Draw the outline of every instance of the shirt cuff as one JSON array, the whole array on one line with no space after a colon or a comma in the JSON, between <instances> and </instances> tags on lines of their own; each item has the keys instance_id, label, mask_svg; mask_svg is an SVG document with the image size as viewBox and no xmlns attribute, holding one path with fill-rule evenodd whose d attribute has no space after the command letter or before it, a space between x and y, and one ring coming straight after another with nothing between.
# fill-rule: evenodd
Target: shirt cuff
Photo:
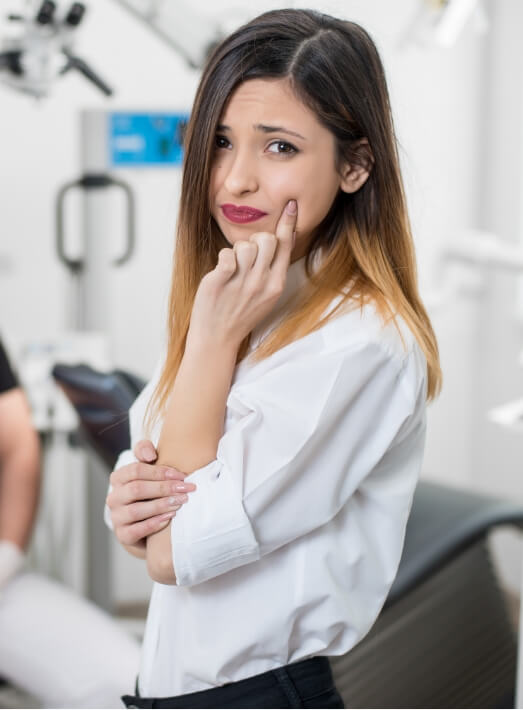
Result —
<instances>
[{"instance_id":1,"label":"shirt cuff","mask_svg":"<svg viewBox=\"0 0 523 710\"><path fill-rule=\"evenodd\" d=\"M171 524L171 542L174 571L178 586L189 586L201 583L243 565L260 559L260 550L249 519L244 510L240 494L235 485L230 472L222 462L215 460L204 467L192 473L188 479L198 487L189 496L189 501L179 509Z\"/></svg>"}]
</instances>

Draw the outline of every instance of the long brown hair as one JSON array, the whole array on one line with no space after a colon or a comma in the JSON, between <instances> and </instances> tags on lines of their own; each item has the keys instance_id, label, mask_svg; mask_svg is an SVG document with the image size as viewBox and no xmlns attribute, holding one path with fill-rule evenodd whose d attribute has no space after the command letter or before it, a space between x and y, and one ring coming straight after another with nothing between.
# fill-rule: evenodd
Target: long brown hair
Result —
<instances>
[{"instance_id":1,"label":"long brown hair","mask_svg":"<svg viewBox=\"0 0 523 710\"><path fill-rule=\"evenodd\" d=\"M217 265L219 249L230 246L212 218L209 201L209 188L217 128L229 96L240 83L253 78L288 78L298 98L312 111L336 139L338 168L343 162L373 164L369 177L357 192L349 194L340 190L326 218L315 231L304 260L308 280L283 322L270 333L250 356L258 362L293 341L317 329L351 303L359 306L372 301L384 322L400 315L409 327L426 357L428 377L427 399L433 399L440 391L442 377L436 338L418 291L415 254L406 206L388 94L382 63L373 41L361 26L310 10L281 9L262 14L234 32L215 49L204 68L185 137L185 156L169 305L168 344L165 364L148 411L151 421L163 411L182 359L195 295L202 277ZM326 254L319 269L313 274L312 263L319 248ZM342 294L340 304L326 317L321 317L335 296ZM246 338L239 349L238 362L247 355L250 337Z\"/></svg>"}]
</instances>

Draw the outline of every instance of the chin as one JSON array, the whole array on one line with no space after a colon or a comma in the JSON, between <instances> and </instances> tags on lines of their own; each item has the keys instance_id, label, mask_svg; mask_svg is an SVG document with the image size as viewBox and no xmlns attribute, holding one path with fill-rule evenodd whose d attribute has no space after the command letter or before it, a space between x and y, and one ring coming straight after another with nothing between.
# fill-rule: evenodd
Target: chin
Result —
<instances>
[{"instance_id":1,"label":"chin","mask_svg":"<svg viewBox=\"0 0 523 710\"><path fill-rule=\"evenodd\" d=\"M236 227L228 224L223 226L217 222L219 228L222 234L228 243L232 245L237 242L243 240L248 240L251 235L260 230L255 228L253 224L243 225L239 225Z\"/></svg>"}]
</instances>

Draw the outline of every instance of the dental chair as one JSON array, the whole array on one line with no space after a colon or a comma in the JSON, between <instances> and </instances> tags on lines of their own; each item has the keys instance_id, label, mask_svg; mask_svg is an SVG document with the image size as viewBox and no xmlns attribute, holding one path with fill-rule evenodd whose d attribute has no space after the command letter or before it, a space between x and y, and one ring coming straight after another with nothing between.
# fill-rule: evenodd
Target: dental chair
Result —
<instances>
[{"instance_id":1,"label":"dental chair","mask_svg":"<svg viewBox=\"0 0 523 710\"><path fill-rule=\"evenodd\" d=\"M500 587L489 549L488 538L492 528L509 524L523 530L523 506L488 496L479 495L422 480L417 487L407 528L404 548L397 576L381 613L370 632L348 654L330 658L334 679L347 708L514 708L517 644L515 627L509 616L506 597ZM99 373L86 366L56 365L53 374L79 415L83 443L94 450L103 459L109 473L120 451L130 447L127 411L145 383L125 372Z\"/></svg>"}]
</instances>

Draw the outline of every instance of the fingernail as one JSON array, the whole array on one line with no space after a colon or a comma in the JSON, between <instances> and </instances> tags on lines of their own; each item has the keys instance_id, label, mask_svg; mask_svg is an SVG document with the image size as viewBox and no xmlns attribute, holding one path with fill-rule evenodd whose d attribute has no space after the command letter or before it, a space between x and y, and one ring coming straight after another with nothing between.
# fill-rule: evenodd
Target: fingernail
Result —
<instances>
[{"instance_id":1,"label":"fingernail","mask_svg":"<svg viewBox=\"0 0 523 710\"><path fill-rule=\"evenodd\" d=\"M177 491L184 492L188 492L194 490L194 484L190 484L180 483L175 485L176 492Z\"/></svg>"},{"instance_id":2,"label":"fingernail","mask_svg":"<svg viewBox=\"0 0 523 710\"><path fill-rule=\"evenodd\" d=\"M176 511L172 512L170 512L163 515L161 517L159 520L162 522L167 520L175 516L176 515Z\"/></svg>"},{"instance_id":3,"label":"fingernail","mask_svg":"<svg viewBox=\"0 0 523 710\"><path fill-rule=\"evenodd\" d=\"M153 462L156 458L154 453L152 452L150 448L145 448L147 449L142 449L142 457L145 462Z\"/></svg>"},{"instance_id":4,"label":"fingernail","mask_svg":"<svg viewBox=\"0 0 523 710\"><path fill-rule=\"evenodd\" d=\"M291 200L287 203L286 208L286 212L291 215L292 215L296 214L297 208L297 204L295 200Z\"/></svg>"},{"instance_id":5,"label":"fingernail","mask_svg":"<svg viewBox=\"0 0 523 710\"><path fill-rule=\"evenodd\" d=\"M173 479L178 478L179 474L174 470L173 469L169 469L165 471L165 477L169 479Z\"/></svg>"}]
</instances>

